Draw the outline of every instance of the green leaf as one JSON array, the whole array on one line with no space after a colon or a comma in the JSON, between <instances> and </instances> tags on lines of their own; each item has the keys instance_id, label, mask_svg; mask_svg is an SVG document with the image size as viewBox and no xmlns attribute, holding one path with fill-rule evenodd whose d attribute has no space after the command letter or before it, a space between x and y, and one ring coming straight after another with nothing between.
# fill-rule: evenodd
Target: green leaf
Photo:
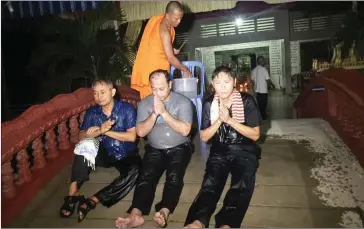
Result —
<instances>
[{"instance_id":1,"label":"green leaf","mask_svg":"<svg viewBox=\"0 0 364 229\"><path fill-rule=\"evenodd\" d=\"M53 80L58 83L70 83L62 79L66 76L72 79L78 78L93 78L91 79L105 78L114 81L118 80L124 82L128 81L132 70L136 55L136 49L130 45L128 41L116 41L114 29L106 30L100 30L101 26L110 21L116 20L120 23L126 23L124 12L117 7L114 2L102 2L100 8L87 12L86 16L82 16L76 13L71 13L72 19L66 19L55 16L49 18L38 22L40 29L37 39L38 46L33 52L28 68L32 74L41 84L43 80Z\"/></svg>"}]
</instances>

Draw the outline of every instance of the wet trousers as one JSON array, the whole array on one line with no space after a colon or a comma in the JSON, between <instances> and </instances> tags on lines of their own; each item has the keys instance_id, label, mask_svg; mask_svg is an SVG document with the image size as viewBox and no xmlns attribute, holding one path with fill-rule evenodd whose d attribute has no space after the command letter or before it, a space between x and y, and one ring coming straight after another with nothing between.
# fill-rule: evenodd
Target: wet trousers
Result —
<instances>
[{"instance_id":1,"label":"wet trousers","mask_svg":"<svg viewBox=\"0 0 364 229\"><path fill-rule=\"evenodd\" d=\"M215 215L215 229L225 225L229 226L232 228L240 228L242 222L248 208L254 189L256 176L256 172L258 165L258 158L256 152L249 152L239 149L231 149L216 147L213 145L211 148L211 152L206 164L206 168L203 182L200 190L189 210L185 223L186 226L196 220L200 221L207 229L211 217L215 210L227 180L229 173L231 173L231 185L224 199L222 209Z\"/></svg>"},{"instance_id":2,"label":"wet trousers","mask_svg":"<svg viewBox=\"0 0 364 229\"><path fill-rule=\"evenodd\" d=\"M178 203L184 184L184 177L186 169L190 161L193 151L193 146L190 141L172 148L164 149L158 149L154 148L149 145L146 145L145 150L145 154L143 158L143 165L134 193L132 205L127 212L130 213L133 208L136 208L141 211L143 215L149 215L155 196L156 187L164 171L166 170L166 180L161 201L154 206L157 213L162 208L168 208L172 214L173 213Z\"/></svg>"},{"instance_id":3,"label":"wet trousers","mask_svg":"<svg viewBox=\"0 0 364 229\"><path fill-rule=\"evenodd\" d=\"M110 207L117 203L129 193L135 185L138 177L139 172L141 167L142 161L137 151L131 152L125 157L121 160L117 160L113 157L108 155L106 149L100 144L99 150L97 156L95 160L95 165L98 167L106 167L104 168L115 167L119 171L120 175L116 178L110 184L103 188L94 195L100 202L100 203L106 207ZM75 155L75 157L72 168L71 178L71 182L77 182L78 189L80 189L84 182L89 181L89 173L91 172L91 168L84 159L84 157L80 155Z\"/></svg>"}]
</instances>

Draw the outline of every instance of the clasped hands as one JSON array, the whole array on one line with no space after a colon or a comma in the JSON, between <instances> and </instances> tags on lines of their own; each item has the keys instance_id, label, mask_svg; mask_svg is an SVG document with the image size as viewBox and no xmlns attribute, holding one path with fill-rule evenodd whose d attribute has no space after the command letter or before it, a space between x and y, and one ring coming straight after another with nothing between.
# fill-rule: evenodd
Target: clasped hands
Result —
<instances>
[{"instance_id":1,"label":"clasped hands","mask_svg":"<svg viewBox=\"0 0 364 229\"><path fill-rule=\"evenodd\" d=\"M228 108L220 101L219 112L219 119L221 122L228 123L231 119Z\"/></svg>"},{"instance_id":2,"label":"clasped hands","mask_svg":"<svg viewBox=\"0 0 364 229\"><path fill-rule=\"evenodd\" d=\"M87 129L86 134L89 135L90 135L96 132L100 132L98 134L100 135L105 133L110 130L115 123L115 120L108 120L104 122L101 126L102 127L97 126L93 126Z\"/></svg>"},{"instance_id":3,"label":"clasped hands","mask_svg":"<svg viewBox=\"0 0 364 229\"><path fill-rule=\"evenodd\" d=\"M153 111L156 116L163 115L167 112L164 104L157 96L154 96Z\"/></svg>"}]
</instances>

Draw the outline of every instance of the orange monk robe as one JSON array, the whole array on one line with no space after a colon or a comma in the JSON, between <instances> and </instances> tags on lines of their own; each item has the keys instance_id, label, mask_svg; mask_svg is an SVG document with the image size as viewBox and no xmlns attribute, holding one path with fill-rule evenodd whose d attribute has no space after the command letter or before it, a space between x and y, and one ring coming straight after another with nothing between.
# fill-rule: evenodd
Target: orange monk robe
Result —
<instances>
[{"instance_id":1,"label":"orange monk robe","mask_svg":"<svg viewBox=\"0 0 364 229\"><path fill-rule=\"evenodd\" d=\"M170 72L170 65L164 52L162 41L160 35L160 25L164 17L164 14L153 16L150 20L149 20L144 30L143 34L137 54L131 77L131 87L136 90L140 92L141 99L145 98L152 93L149 81L149 77L150 73L158 69L162 69ZM171 32L172 44L175 37L175 31L173 27L171 27Z\"/></svg>"}]
</instances>

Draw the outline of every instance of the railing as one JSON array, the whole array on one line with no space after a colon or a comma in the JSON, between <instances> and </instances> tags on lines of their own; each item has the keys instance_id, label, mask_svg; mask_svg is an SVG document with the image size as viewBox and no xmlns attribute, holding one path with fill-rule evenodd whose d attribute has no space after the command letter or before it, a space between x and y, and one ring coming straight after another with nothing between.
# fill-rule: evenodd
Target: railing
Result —
<instances>
[{"instance_id":1,"label":"railing","mask_svg":"<svg viewBox=\"0 0 364 229\"><path fill-rule=\"evenodd\" d=\"M309 71L305 72L302 72L292 75L291 78L292 85L294 85L296 89L302 90L309 82L310 81L318 75L316 71Z\"/></svg>"},{"instance_id":2,"label":"railing","mask_svg":"<svg viewBox=\"0 0 364 229\"><path fill-rule=\"evenodd\" d=\"M296 109L298 118L306 118L319 117L324 119L329 122L341 138L356 156L364 168L364 75L355 70L347 70L340 68L335 69L331 69L321 72L319 76L311 81L304 89L297 99L294 105Z\"/></svg>"},{"instance_id":3,"label":"railing","mask_svg":"<svg viewBox=\"0 0 364 229\"><path fill-rule=\"evenodd\" d=\"M318 63L317 72L321 72L331 68L337 68L354 69L363 69L364 67L364 60L359 60L354 62L350 61L345 61L345 60L341 62L343 63L338 64L334 64L326 62L320 63Z\"/></svg>"},{"instance_id":4,"label":"railing","mask_svg":"<svg viewBox=\"0 0 364 229\"><path fill-rule=\"evenodd\" d=\"M69 94L58 95L47 103L33 106L28 109L16 119L8 122L2 123L2 150L1 154L2 160L1 164L2 190L2 225L6 226L9 223L16 217L47 182L51 179L72 160L73 154L74 144L78 142L79 127L82 122L86 109L93 105L94 101L91 89L83 88ZM120 98L132 104L136 107L140 99L139 92L127 87L119 87L118 90Z\"/></svg>"}]
</instances>

